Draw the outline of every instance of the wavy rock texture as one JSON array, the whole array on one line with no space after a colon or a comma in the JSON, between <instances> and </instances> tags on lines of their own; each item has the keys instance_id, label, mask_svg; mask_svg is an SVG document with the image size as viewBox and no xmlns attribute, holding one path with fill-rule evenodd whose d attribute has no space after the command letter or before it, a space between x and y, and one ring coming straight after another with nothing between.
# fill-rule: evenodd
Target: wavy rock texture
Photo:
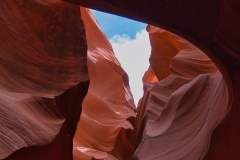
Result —
<instances>
[{"instance_id":1,"label":"wavy rock texture","mask_svg":"<svg viewBox=\"0 0 240 160\"><path fill-rule=\"evenodd\" d=\"M79 15L79 10L77 6L70 5L52 0L41 1L21 0L19 1L9 0L0 1L1 11L0 27L1 25L0 43L1 53L0 57L1 63L1 85L9 91L20 93L26 93L37 96L52 97L62 93L67 89L79 83L79 82L88 80L86 64L86 47L84 35L84 27ZM8 73L14 70L14 76Z\"/></svg>"},{"instance_id":2,"label":"wavy rock texture","mask_svg":"<svg viewBox=\"0 0 240 160\"><path fill-rule=\"evenodd\" d=\"M0 159L5 158L13 152L21 148L26 147L38 145L38 146L47 144L53 140L59 131L61 127L64 120L60 115L57 110L56 105L53 99L49 99L37 98L29 97L18 100L12 99L12 95L10 92L11 98L10 98L1 92L0 117L1 117L0 134L1 138L0 141Z\"/></svg>"},{"instance_id":3,"label":"wavy rock texture","mask_svg":"<svg viewBox=\"0 0 240 160\"><path fill-rule=\"evenodd\" d=\"M91 79L88 93L83 103L83 110L74 139L74 148L73 152L75 160L82 160L95 158L100 159L117 156L118 151L124 148L123 147L114 151L116 155L107 155L117 147L116 141L121 140L121 134L125 134L125 131L121 131L122 129L126 130L130 129L133 130L132 124L127 119L131 117L135 117L135 107L132 96L129 90L128 81L128 77L121 67L112 50L110 43L102 32L93 16L88 9L81 8L81 15L85 25L88 45L88 68L90 79ZM125 138L125 143L129 143L124 136L123 139ZM130 151L126 147L123 149Z\"/></svg>"},{"instance_id":4,"label":"wavy rock texture","mask_svg":"<svg viewBox=\"0 0 240 160\"><path fill-rule=\"evenodd\" d=\"M75 86L81 82L89 79L88 77L86 59L87 50L84 26L82 21L79 16L80 14L78 6L66 4L66 3L53 0L43 0L39 1L25 0L2 0L0 3L0 47L1 51L0 58L0 135L0 159L5 158L15 151L24 147L39 146L46 145L53 141L53 140L59 132L65 118L59 112L54 97L62 93L71 87ZM39 159L33 155L30 159ZM48 159L46 153L45 159Z\"/></svg>"},{"instance_id":5,"label":"wavy rock texture","mask_svg":"<svg viewBox=\"0 0 240 160\"><path fill-rule=\"evenodd\" d=\"M63 0L73 3L107 12L152 24L170 31L187 39L202 49L214 62L216 64L223 75L228 87L229 91L230 102L232 105L230 112L217 128L214 131L211 141L210 149L206 156L206 159L221 160L232 159L240 160L240 155L239 149L240 147L240 119L239 115L240 111L239 103L240 95L239 93L240 89L239 81L240 73L240 24L240 17L239 0L203 0L199 1L189 0L184 1L176 0L130 0L96 0Z\"/></svg>"},{"instance_id":6,"label":"wavy rock texture","mask_svg":"<svg viewBox=\"0 0 240 160\"><path fill-rule=\"evenodd\" d=\"M102 159L111 160L115 159L122 160L130 159L133 154L133 159L170 159L203 159L208 149L213 131L229 110L229 98L227 86L217 68L207 56L188 42L175 35L153 26L148 26L152 48L152 53L150 59L151 66L143 78L145 93L139 104L138 113L136 119L135 108L128 84L128 78L114 55L110 44L99 28L96 21L87 9L81 7L81 16L85 23L88 43L88 69L91 80L89 91L83 103L83 112L74 139L73 153L75 160ZM0 62L0 159L6 158L10 160L51 159L63 160L72 159L72 141L81 110L81 104L88 87L88 83L79 83L88 80L86 61L86 54L87 50L84 27L80 17L79 7L54 0L42 0L38 1L24 0L1 0L0 5L0 47L1 51ZM220 37L215 35L215 39ZM67 156L62 156L66 152Z\"/></svg>"},{"instance_id":7,"label":"wavy rock texture","mask_svg":"<svg viewBox=\"0 0 240 160\"><path fill-rule=\"evenodd\" d=\"M179 69L178 74L181 74L180 71L183 74L188 74L190 73L185 73L185 71L181 71L184 69L182 68L187 68L190 66L187 66L189 60L194 61L196 65L191 65L191 66L193 70L185 70L189 72L191 72L194 76L194 72L197 74L212 72L215 72L217 69L215 65L211 62L207 56L202 56L202 54L198 55L199 54L195 54L195 52L200 52L202 51L196 49L196 47L187 41L178 36L172 36L172 34L171 33L167 31L154 26L149 25L147 28L148 31L152 49L150 58L149 60L153 71L156 75L159 81L165 78L167 78L172 72L168 68L172 69L178 68ZM184 56L182 59L181 63L177 65L173 65L172 62L172 58L174 61L176 54L178 58L180 58L179 56ZM201 70L197 70L198 72L195 71L199 66L203 69ZM200 64L198 64L202 62L201 61L207 61L206 63ZM199 58L202 60L198 62ZM170 68L170 64L171 65L173 66ZM161 67L159 66L161 63ZM181 55L180 54L181 51Z\"/></svg>"},{"instance_id":8,"label":"wavy rock texture","mask_svg":"<svg viewBox=\"0 0 240 160\"><path fill-rule=\"evenodd\" d=\"M145 160L162 159L166 160L179 159L194 160L203 159L209 147L212 132L225 116L229 109L229 98L227 86L222 76L213 63L205 54L183 39L166 31L153 26L148 26L148 30L150 35L152 48L152 53L151 57L156 57L150 60L150 64L160 81L154 83L144 82L145 92L138 109L135 126L135 146L136 150L134 154L135 159ZM167 62L164 66L171 69L162 68L162 62Z\"/></svg>"}]
</instances>

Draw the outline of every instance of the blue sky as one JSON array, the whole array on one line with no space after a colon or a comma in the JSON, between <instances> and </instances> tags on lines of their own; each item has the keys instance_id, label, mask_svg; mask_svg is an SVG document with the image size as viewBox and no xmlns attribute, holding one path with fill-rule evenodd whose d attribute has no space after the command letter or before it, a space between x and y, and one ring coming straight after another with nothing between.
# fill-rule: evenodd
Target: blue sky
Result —
<instances>
[{"instance_id":1,"label":"blue sky","mask_svg":"<svg viewBox=\"0 0 240 160\"><path fill-rule=\"evenodd\" d=\"M134 39L136 35L137 31L140 31L146 28L146 24L134 20L128 19L123 17L105 13L103 12L97 11L93 11L93 13L99 24L101 28L106 35L108 39L112 38L114 35L118 34L122 35L123 34L128 34L132 40L133 39Z\"/></svg>"},{"instance_id":2,"label":"blue sky","mask_svg":"<svg viewBox=\"0 0 240 160\"><path fill-rule=\"evenodd\" d=\"M120 62L122 67L127 73L129 77L129 82L130 86L134 99L136 106L140 97L141 98L143 94L143 89L142 78L145 72L149 68L149 64L148 60L150 55L151 50L148 33L146 31L146 24L132 20L122 17L101 12L93 10L91 10L98 22L102 30L106 35L112 45L114 52L116 56Z\"/></svg>"}]
</instances>

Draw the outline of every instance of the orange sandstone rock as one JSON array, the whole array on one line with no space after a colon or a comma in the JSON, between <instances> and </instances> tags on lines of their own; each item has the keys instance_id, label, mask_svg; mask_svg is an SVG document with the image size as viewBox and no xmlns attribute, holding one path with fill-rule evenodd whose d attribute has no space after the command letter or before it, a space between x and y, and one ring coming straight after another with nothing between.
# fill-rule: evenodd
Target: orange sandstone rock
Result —
<instances>
[{"instance_id":1,"label":"orange sandstone rock","mask_svg":"<svg viewBox=\"0 0 240 160\"><path fill-rule=\"evenodd\" d=\"M98 159L102 159L112 155L107 155L113 150L116 145L116 142L120 134L122 129L126 130L133 129L132 124L127 119L131 117L135 117L135 107L132 96L129 89L128 82L128 76L121 67L113 52L111 45L100 29L95 19L88 9L81 8L81 15L85 25L88 45L88 70L90 78L90 84L88 93L83 103L83 110L74 139L74 148L73 153L76 160L91 159L93 158Z\"/></svg>"},{"instance_id":2,"label":"orange sandstone rock","mask_svg":"<svg viewBox=\"0 0 240 160\"><path fill-rule=\"evenodd\" d=\"M230 108L228 88L222 76L213 63L205 54L185 40L166 31L153 35L156 37L151 41L153 49L152 54L160 58L150 62L151 67L153 67L159 76L170 74L165 78L155 83L144 82L145 90L144 95L139 105L134 128L135 138L135 148L134 159L142 159L146 160L161 159L203 159L208 150L210 143L212 132L226 115ZM160 68L165 59L168 63L169 70ZM161 31L161 29L149 26L150 35L156 30ZM176 51L176 44L181 41L181 48ZM160 40L159 44L157 40Z\"/></svg>"},{"instance_id":3,"label":"orange sandstone rock","mask_svg":"<svg viewBox=\"0 0 240 160\"><path fill-rule=\"evenodd\" d=\"M239 150L240 146L240 136L239 132L240 128L240 121L239 114L240 112L239 101L240 96L239 92L240 88L239 84L240 62L240 44L239 46L240 38L240 21L238 20L240 17L239 0L210 0L193 1L187 0L188 1L158 0L139 1L135 0L96 0L63 0L99 10L145 22L162 28L170 31L188 40L204 51L218 67L220 71L223 75L228 87L232 104L232 108L228 115L224 120L214 131L209 152L205 158L214 160L217 159L221 160L230 159L240 159L240 154Z\"/></svg>"},{"instance_id":4,"label":"orange sandstone rock","mask_svg":"<svg viewBox=\"0 0 240 160\"><path fill-rule=\"evenodd\" d=\"M55 97L61 94L70 88L77 85L81 82L88 81L88 77L86 59L87 50L84 26L80 16L79 7L77 6L54 0L42 0L38 1L26 0L2 0L0 3L0 31L1 29L0 38L0 110L0 159L8 158L6 159L49 159L62 157L65 160L71 158L72 140L68 134L74 134L69 123L73 118L66 112L71 109L66 107L80 107L77 112L79 117L81 106L77 103L72 106L66 105L69 103L58 103L63 99L68 100L66 93L55 102ZM84 93L77 96L72 95L70 100L74 101L77 97L81 105L81 101L85 95ZM80 85L82 91L86 92L87 85ZM66 144L67 149L66 153L60 152ZM7 157L17 150L17 153ZM60 151L58 156L53 154ZM45 146L43 147L32 147L34 146ZM65 142L61 143L61 138ZM77 92L67 92L70 93L79 93ZM56 137L56 141L52 142Z\"/></svg>"},{"instance_id":5,"label":"orange sandstone rock","mask_svg":"<svg viewBox=\"0 0 240 160\"><path fill-rule=\"evenodd\" d=\"M222 76L216 67L206 55L187 41L162 29L148 25L152 49L150 60L151 67L146 73L143 79L145 88L145 93L139 104L138 113L135 120L135 108L128 84L128 78L114 55L110 44L87 9L81 8L81 13L87 30L88 52L88 69L91 80L87 96L83 103L84 107L75 137L73 149L74 159L115 159L124 160L132 158L139 159L203 159L208 149L213 131L230 109L231 95ZM1 30L0 37L1 60L0 89L1 99L0 112L0 158L29 160L33 159L72 159L72 147L71 143L81 111L81 103L88 87L88 82L80 83L88 80L86 65L86 43L84 27L80 18L79 7L55 0L32 1L28 0L2 0L0 4L0 26ZM235 87L240 88L236 83L240 76L235 66L239 66L238 61L229 62L235 57L240 57L235 53L238 49L236 41L230 42L239 35L228 31L232 26L236 28L236 23L223 23L227 21L226 14L222 14L217 21L215 13L235 13L226 11L225 6L232 7L229 3L225 2L219 7L207 11L211 16L207 17L205 28L196 27L195 16L202 13L201 9L202 1L195 10L196 4L190 3L191 8L182 13L189 17L173 14L161 18L165 10L158 9L165 5L157 2L153 2L160 13L161 23L169 25L172 30L173 24L177 24L177 31L188 35L212 50L211 56L220 51L214 58L226 75L231 74L235 82ZM207 156L213 158L219 148L216 143L220 136L237 137L239 107L235 99L234 108L230 111L231 116L218 131L215 135L214 144ZM113 2L106 8L110 10L114 9L121 14L121 6L129 10L129 7L124 7L124 2ZM186 6L172 5L176 7L167 7L170 11L179 12ZM237 142L228 141L228 146L236 146ZM147 16L159 17L146 10L143 14L153 14ZM234 153L238 150L234 148L225 153ZM224 127L230 129L230 134L223 131ZM237 89L235 89L234 96L239 97ZM211 2L210 6L218 6L215 2ZM198 22L206 22L201 17ZM104 2L95 2L102 6ZM133 16L133 11L126 14ZM134 139L135 148L131 145ZM132 133L134 120L134 136ZM170 1L164 3L169 6ZM65 155L64 144L67 150ZM180 26L183 24L191 27ZM231 158L237 158L231 154ZM145 3L141 1L140 6ZM226 52L230 52L230 57ZM229 123L231 127L226 127ZM233 125L229 122L234 121Z\"/></svg>"},{"instance_id":6,"label":"orange sandstone rock","mask_svg":"<svg viewBox=\"0 0 240 160\"><path fill-rule=\"evenodd\" d=\"M8 0L0 1L1 11L1 18L0 22L1 30L0 40L1 56L1 71L0 84L9 91L20 93L26 93L38 96L51 97L62 93L67 89L79 83L79 82L88 80L86 61L86 40L84 36L85 32L83 23L79 16L79 8L76 6L53 0L44 0L40 1L22 0L18 1ZM14 75L9 74L9 72L14 72Z\"/></svg>"},{"instance_id":7,"label":"orange sandstone rock","mask_svg":"<svg viewBox=\"0 0 240 160\"><path fill-rule=\"evenodd\" d=\"M159 81L152 69L150 66L148 69L144 74L143 78L142 79L143 83L146 82L151 82L149 83L158 82Z\"/></svg>"}]
</instances>

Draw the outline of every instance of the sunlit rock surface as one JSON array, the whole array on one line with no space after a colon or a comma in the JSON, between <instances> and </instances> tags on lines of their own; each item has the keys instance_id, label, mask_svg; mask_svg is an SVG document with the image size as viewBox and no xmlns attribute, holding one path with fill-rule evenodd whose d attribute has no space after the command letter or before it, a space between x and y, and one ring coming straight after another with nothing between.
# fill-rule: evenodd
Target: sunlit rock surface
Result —
<instances>
[{"instance_id":1,"label":"sunlit rock surface","mask_svg":"<svg viewBox=\"0 0 240 160\"><path fill-rule=\"evenodd\" d=\"M151 83L147 80L144 84L144 95L138 108L135 126L135 149L134 158L144 160L154 160L162 159L166 160L179 159L203 159L210 145L211 135L213 131L225 116L229 110L229 98L227 86L222 76L213 63L205 54L185 40L166 31L153 26L148 26L148 30L151 38L152 52L150 64L160 81ZM162 68L163 62L166 62L164 66L168 68Z\"/></svg>"},{"instance_id":2,"label":"sunlit rock surface","mask_svg":"<svg viewBox=\"0 0 240 160\"><path fill-rule=\"evenodd\" d=\"M228 87L229 92L230 102L232 105L231 109L226 117L218 126L214 131L208 153L206 155L205 159L221 160L232 159L236 160L240 159L240 154L239 150L240 146L240 119L239 115L240 111L240 93L239 95L240 87L239 83L240 79L240 29L240 21L238 20L240 17L239 0L205 0L197 1L156 0L145 0L140 1L134 0L72 0L63 0L66 1L102 11L130 18L154 25L163 28L189 40L201 49L209 56L218 67L221 72Z\"/></svg>"},{"instance_id":3,"label":"sunlit rock surface","mask_svg":"<svg viewBox=\"0 0 240 160\"><path fill-rule=\"evenodd\" d=\"M66 92L59 98L57 104L54 98L72 87L76 86L81 82L88 81L87 65L86 60L87 49L84 26L80 16L80 11L78 6L53 0L42 0L38 1L26 0L2 0L0 3L0 103L0 158L28 160L37 159L59 159L58 155L64 159L71 159L71 141L69 127L69 115L63 115L71 108L67 108L67 104L59 103L62 99L67 100ZM81 108L81 101L84 97L84 93L77 96L73 94L69 101L74 101L77 97L80 102L77 118L79 119ZM61 153L55 154L63 149L65 144L68 149ZM82 92L86 90L87 86L80 84ZM47 145L43 147L32 147L35 146L42 146ZM14 151L18 151L10 156ZM75 103L73 106L68 106L74 108ZM64 154L69 156L64 157Z\"/></svg>"},{"instance_id":4,"label":"sunlit rock surface","mask_svg":"<svg viewBox=\"0 0 240 160\"><path fill-rule=\"evenodd\" d=\"M158 82L159 81L156 75L153 71L150 65L148 69L144 74L142 80L143 84L145 82Z\"/></svg>"},{"instance_id":5,"label":"sunlit rock surface","mask_svg":"<svg viewBox=\"0 0 240 160\"><path fill-rule=\"evenodd\" d=\"M81 8L81 15L86 28L86 34L88 45L88 67L90 82L89 90L83 104L83 109L74 139L74 148L73 152L75 160L82 160L95 158L97 159L101 159L109 157L116 157L122 149L125 149L121 156L125 159L129 158L127 152L131 153L131 149L129 150L127 145L129 140L124 136L121 137L121 133L125 135L126 130L133 130L133 126L127 119L131 117L135 117L135 107L132 96L129 89L128 82L128 77L125 72L121 67L113 52L111 45L100 29L95 19L88 9ZM113 152L111 156L107 154Z\"/></svg>"},{"instance_id":6,"label":"sunlit rock surface","mask_svg":"<svg viewBox=\"0 0 240 160\"><path fill-rule=\"evenodd\" d=\"M203 73L216 72L217 68L210 59L206 56L201 56L204 54L196 54L196 52L202 52L187 41L178 36L174 36L169 32L154 26L149 25L147 28L149 34L152 50L150 58L150 62L152 70L156 75L159 81L168 77L171 73L176 72L180 75L187 77L197 75ZM176 59L179 63L175 64ZM184 70L184 68L188 68L189 70ZM201 66L201 70L197 69ZM205 62L206 63L202 63L202 61ZM190 64L188 63L190 60ZM172 65L171 67L170 69L170 65Z\"/></svg>"},{"instance_id":7,"label":"sunlit rock surface","mask_svg":"<svg viewBox=\"0 0 240 160\"><path fill-rule=\"evenodd\" d=\"M23 0L1 0L0 5L0 47L1 51L0 60L0 139L0 159L18 160L65 160L72 159L72 148L75 160L102 159L110 160L145 159L203 159L209 147L212 132L228 112L229 108L229 93L225 82L217 68L207 56L187 41L166 31L153 26L148 26L152 49L150 60L151 65L143 78L145 93L139 104L136 119L135 108L129 88L127 75L120 66L112 51L110 44L87 9L82 8L80 13L79 7L55 0L43 0L39 1ZM198 32L190 27L190 33L196 33L200 40L206 42L208 47L210 41L204 41L208 35L213 35L216 42L231 51L225 44L221 31L229 40L239 34L228 35L224 28L225 24L222 18L219 22L220 29L214 34L208 31ZM234 120L233 124L228 128L232 137L238 137L234 128L238 127L238 103L235 102L230 118L225 125ZM88 69L91 80L89 91L88 88L88 78L86 62L87 45L88 49ZM227 59L222 61L230 68L237 64L237 60L230 64ZM233 79L238 83L240 75L236 68ZM214 52L220 50L219 58L227 57L221 50L213 46ZM86 46L85 30L80 17L84 20L87 32L87 42ZM88 89L88 94L83 103L83 112L80 118L82 102ZM208 153L210 157L218 154L216 149ZM218 130L217 135L229 135L222 132L223 127ZM230 47L237 51L237 43L232 43ZM210 26L215 26L215 21L209 21ZM227 150L231 153L239 148L234 148ZM192 16L188 21L190 22L197 17ZM76 135L75 129L80 117ZM217 144L215 138L215 148L219 148ZM173 13L177 13L173 6ZM220 12L225 11L222 6ZM75 133L73 146L72 139ZM234 57L239 57L234 52ZM238 156L230 155L228 155L235 158ZM236 91L234 95L239 96ZM239 88L238 84L234 85Z\"/></svg>"}]
</instances>

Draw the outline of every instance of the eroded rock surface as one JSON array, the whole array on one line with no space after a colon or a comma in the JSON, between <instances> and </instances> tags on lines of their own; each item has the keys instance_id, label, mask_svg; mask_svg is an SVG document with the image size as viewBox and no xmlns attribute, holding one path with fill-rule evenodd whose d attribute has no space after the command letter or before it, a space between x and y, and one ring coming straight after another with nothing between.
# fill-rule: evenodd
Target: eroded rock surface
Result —
<instances>
[{"instance_id":1,"label":"eroded rock surface","mask_svg":"<svg viewBox=\"0 0 240 160\"><path fill-rule=\"evenodd\" d=\"M211 16L201 16L205 6L203 1L197 6L194 2L187 5L190 9L180 12L186 7L182 4L170 7L169 11L175 11L168 17L161 18L165 10L158 9L160 22L155 19L149 19L156 24L166 24L170 29L175 30L170 26L177 25L177 32L189 34L191 38L196 38L195 42L206 46L211 55L221 68L228 80L228 89L224 79L212 61L201 51L185 40L166 31L153 26L148 26L152 48L152 52L150 60L151 65L143 78L145 91L144 95L140 102L136 117L134 105L128 84L128 78L114 55L110 44L87 9L81 8L81 14L78 6L54 0L33 1L29 0L1 0L0 5L0 46L1 50L0 61L0 98L0 159L5 158L9 160L53 159L60 160L72 159L72 148L75 160L100 159L116 159L121 160L132 159L203 159L208 150L213 131L228 112L230 108L232 94L229 90L234 82L235 89L234 96L239 98L238 88L239 73L237 70L239 54L235 53L239 49L237 44L238 34L229 31L232 26L235 30L238 23L232 23L232 19L228 19L224 13L235 13L236 9L230 12L223 6L231 7L235 3L220 2L212 1L208 6L214 10L206 10ZM239 146L238 140L234 140L238 136L239 108L235 99L230 115L218 129L214 136L213 143L207 155L208 159L226 159L226 154L229 159L239 159L237 153L239 147L230 147L224 152L220 152L223 145L230 146ZM123 13L120 8L137 10L137 5L133 8L124 6L127 1L111 3L107 8L103 1L94 2L110 10L115 9L117 13ZM74 139L74 146L71 144L81 112L82 101L88 89L88 93L83 103L83 110ZM207 22L203 29L195 26L197 16L202 17L198 22ZM87 45L88 47L88 69L91 80L89 91L88 88L88 78L86 62ZM165 6L154 0L153 8ZM87 32L87 43L83 23L80 17L84 20ZM158 18L152 11L146 16ZM132 16L137 13L131 11L124 14ZM225 135L232 137L230 141L225 141ZM230 21L230 25L225 25L224 21ZM217 16L218 11L222 13L221 16ZM141 6L146 2L142 2L138 4ZM168 6L171 1L165 2ZM149 17L143 17L144 21ZM185 23L189 26L181 26ZM228 79L234 79L233 83ZM220 17L218 21L216 17Z\"/></svg>"},{"instance_id":2,"label":"eroded rock surface","mask_svg":"<svg viewBox=\"0 0 240 160\"><path fill-rule=\"evenodd\" d=\"M145 90L144 95L139 105L135 125L135 149L134 158L143 160L164 159L164 160L171 159L203 159L210 145L211 137L213 131L225 116L230 109L228 89L226 84L222 76L214 64L205 54L188 42L173 34L159 28L152 26L148 26L148 30L150 34L151 42L153 54L159 58L150 59L150 64L154 71L157 71L159 82L149 83L147 80L144 84ZM161 68L164 62L167 62L164 66L169 68Z\"/></svg>"},{"instance_id":3,"label":"eroded rock surface","mask_svg":"<svg viewBox=\"0 0 240 160\"><path fill-rule=\"evenodd\" d=\"M239 133L240 127L239 122L240 124L239 112L240 114L239 100L240 96L239 92L240 88L239 84L240 62L240 58L239 54L240 48L239 41L240 43L240 21L237 21L240 17L239 0L210 0L195 1L157 0L140 0L142 1L134 0L114 0L63 0L65 1L77 4L126 17L148 23L170 31L190 41L206 53L214 62L216 64L223 75L228 87L231 100L233 103L232 108L227 116L224 120L214 131L209 151L206 156L206 159L219 159L223 160L228 159L240 159L240 154L239 150L240 146L240 138Z\"/></svg>"},{"instance_id":4,"label":"eroded rock surface","mask_svg":"<svg viewBox=\"0 0 240 160\"><path fill-rule=\"evenodd\" d=\"M2 0L0 3L0 47L1 51L0 58L0 137L0 159L6 158L9 159L48 159L60 157L67 159L71 158L72 139L68 130L68 116L63 114L68 110L66 105L61 108L62 103L57 105L55 101L55 97L61 94L71 87L76 86L81 82L88 81L87 65L86 60L87 49L84 26L80 16L80 11L78 6L54 0L43 0L39 1L25 0ZM55 151L63 150L64 144L68 144L66 153L62 152L60 156L54 155L56 152L52 151L55 147ZM89 86L81 84L83 93ZM84 93L76 97L81 101L85 95ZM67 143L60 143L62 137ZM68 99L64 95L58 99ZM56 137L58 143L55 142L50 144ZM8 156L17 150L18 152L9 157ZM69 101L77 98L73 95ZM26 147L30 148L19 150L19 149ZM42 146L49 145L42 147L32 147L35 146ZM32 152L27 154L26 150ZM48 153L43 153L44 149ZM77 117L79 120L79 111ZM37 156L42 154L46 156ZM66 124L64 122L66 117Z\"/></svg>"},{"instance_id":5,"label":"eroded rock surface","mask_svg":"<svg viewBox=\"0 0 240 160\"><path fill-rule=\"evenodd\" d=\"M127 119L131 117L135 117L135 107L132 96L129 89L128 82L128 77L125 72L121 67L112 50L110 43L102 32L93 16L88 9L81 8L81 15L85 25L88 44L88 68L90 79L91 79L88 93L83 103L83 110L74 139L74 159L79 160L96 158L97 159L102 159L108 157L108 155L114 148L119 135L124 132L122 129L129 129L133 130L133 126ZM122 141L119 145L125 145Z\"/></svg>"}]
</instances>

